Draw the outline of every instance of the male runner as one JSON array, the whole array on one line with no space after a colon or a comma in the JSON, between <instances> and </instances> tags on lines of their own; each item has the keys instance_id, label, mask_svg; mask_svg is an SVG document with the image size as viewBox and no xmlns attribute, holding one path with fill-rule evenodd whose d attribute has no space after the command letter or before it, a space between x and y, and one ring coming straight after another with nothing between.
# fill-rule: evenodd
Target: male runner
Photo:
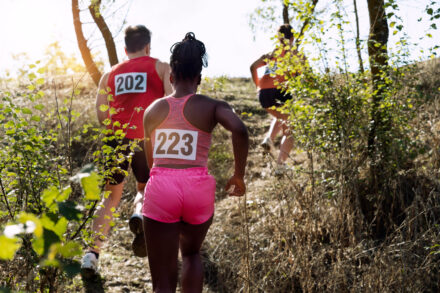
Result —
<instances>
[{"instance_id":1,"label":"male runner","mask_svg":"<svg viewBox=\"0 0 440 293\"><path fill-rule=\"evenodd\" d=\"M107 163L106 168L109 174L104 190L109 192L109 196L103 200L101 207L96 212L97 217L93 220L92 229L96 234L93 245L83 258L81 268L86 273L96 273L99 254L102 243L109 231L109 224L112 219L112 210L117 207L120 201L124 185L124 178L130 164L137 181L137 193L134 203L135 207L134 213L129 222L130 228L136 236L132 246L136 256L146 256L146 251L135 250L140 242L144 242L142 226L142 218L141 213L144 189L149 177L149 171L143 147L144 132L143 127L143 112L153 101L172 92L172 87L170 83L170 65L150 57L150 31L143 25L126 27L125 34L125 49L128 59L112 67L111 71L104 74L100 81L96 102L97 117L100 123L107 126L112 135L103 139L106 145L115 149L114 159ZM132 154L130 145L137 144L136 148Z\"/></svg>"}]
</instances>

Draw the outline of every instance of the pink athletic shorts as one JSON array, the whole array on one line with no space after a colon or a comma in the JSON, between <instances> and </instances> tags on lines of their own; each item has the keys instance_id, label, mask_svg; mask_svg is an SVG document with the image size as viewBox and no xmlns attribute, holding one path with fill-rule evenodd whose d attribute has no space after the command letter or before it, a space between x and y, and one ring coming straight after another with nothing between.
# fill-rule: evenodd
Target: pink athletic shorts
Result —
<instances>
[{"instance_id":1,"label":"pink athletic shorts","mask_svg":"<svg viewBox=\"0 0 440 293\"><path fill-rule=\"evenodd\" d=\"M198 167L183 169L175 169L159 167L153 167L150 172L150 177L145 189L145 195L143 205L143 215L154 220L166 223L173 223L181 221L194 225L201 224L210 219L214 212L215 191L216 185L215 179L209 174L206 167Z\"/></svg>"}]
</instances>

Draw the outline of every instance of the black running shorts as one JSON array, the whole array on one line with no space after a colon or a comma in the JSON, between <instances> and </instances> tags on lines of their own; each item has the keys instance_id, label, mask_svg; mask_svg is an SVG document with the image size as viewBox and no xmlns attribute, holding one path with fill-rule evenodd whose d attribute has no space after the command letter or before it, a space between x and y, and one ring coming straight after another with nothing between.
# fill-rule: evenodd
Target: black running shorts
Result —
<instances>
[{"instance_id":1,"label":"black running shorts","mask_svg":"<svg viewBox=\"0 0 440 293\"><path fill-rule=\"evenodd\" d=\"M283 105L286 101L292 99L292 97L290 94L284 93L280 90L275 88L272 88L268 89L261 89L259 92L259 99L260 103L263 108L269 108L273 106L274 106L278 107Z\"/></svg>"},{"instance_id":2,"label":"black running shorts","mask_svg":"<svg viewBox=\"0 0 440 293\"><path fill-rule=\"evenodd\" d=\"M135 148L131 158L131 164L127 159L123 160L117 159L121 153L124 157L128 157L132 151L130 149L128 146L133 140L125 138L121 139L115 139L109 140L104 144L116 150L110 158L106 161L106 171L112 170L111 174L106 177L110 185L116 185L122 183L125 177L123 170L127 171L130 164L137 182L142 183L146 183L149 178L149 171L145 154L144 149L144 145L143 141L137 142L136 148Z\"/></svg>"}]
</instances>

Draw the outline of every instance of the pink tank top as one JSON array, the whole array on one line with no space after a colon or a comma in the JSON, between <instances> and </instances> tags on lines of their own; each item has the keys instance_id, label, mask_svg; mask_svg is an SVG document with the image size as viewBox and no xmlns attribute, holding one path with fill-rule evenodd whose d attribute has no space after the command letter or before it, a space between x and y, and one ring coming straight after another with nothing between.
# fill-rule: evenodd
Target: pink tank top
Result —
<instances>
[{"instance_id":1,"label":"pink tank top","mask_svg":"<svg viewBox=\"0 0 440 293\"><path fill-rule=\"evenodd\" d=\"M151 136L153 151L153 166L175 164L182 165L182 164L207 167L208 155L211 143L211 133L205 132L197 128L187 121L183 114L183 110L187 102L194 94L180 98L169 97L165 99L169 105L169 113L163 122L152 131Z\"/></svg>"}]
</instances>

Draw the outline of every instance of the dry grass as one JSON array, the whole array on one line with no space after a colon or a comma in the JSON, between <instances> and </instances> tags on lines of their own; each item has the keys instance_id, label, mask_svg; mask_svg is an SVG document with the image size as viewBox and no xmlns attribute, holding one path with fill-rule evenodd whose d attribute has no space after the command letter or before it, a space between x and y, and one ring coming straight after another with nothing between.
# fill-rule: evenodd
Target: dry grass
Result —
<instances>
[{"instance_id":1,"label":"dry grass","mask_svg":"<svg viewBox=\"0 0 440 293\"><path fill-rule=\"evenodd\" d=\"M412 123L414 130L421 137L427 151L417 156L411 169L401 173L397 178L391 178L389 191L398 194L401 200L395 204L401 211L399 219L391 221L395 224L385 239L378 240L371 237L371 227L362 212L360 197L368 189L361 175L346 182L338 189L338 193L329 196L325 181L319 177L314 188L310 186L310 165L306 155L297 148L289 161L293 171L283 177L273 176L273 158L262 154L259 144L268 127L270 118L260 107L250 79L220 79L203 81L201 92L230 102L249 128L251 143L247 175L248 192L245 198L234 198L226 197L222 187L230 174L232 161L230 139L227 133L219 128L215 130L213 139L215 143L210 154L210 171L217 179L217 198L215 218L203 248L205 271L205 292L440 292L439 256L431 247L439 243L440 190L438 169L440 165L440 116L438 64L431 67L422 67L420 77L420 94L426 98L418 109L418 116ZM94 85L87 81L79 86L82 92L73 99L73 108L81 113L75 131L85 123L97 124L94 112ZM111 291L128 286L137 292L130 284L135 277L127 276L118 281L123 285L109 287L112 278L119 273L121 259L111 255L105 258L107 268L104 274L104 287ZM72 96L72 84L70 80L57 90L49 83L44 100L49 109L55 105L56 97L61 100ZM86 133L75 146L78 167L90 160L89 153L98 146ZM134 178L130 175L120 208L121 220L127 220L131 212L131 205L135 189ZM126 230L113 231L108 245L128 257L129 241ZM2 263L2 285L8 276L17 279L27 277L18 274L20 262L9 264ZM146 260L131 260L139 268ZM82 286L75 281L69 285L77 290ZM314 164L317 170L322 163L316 160ZM136 276L138 269L129 272Z\"/></svg>"}]
</instances>

